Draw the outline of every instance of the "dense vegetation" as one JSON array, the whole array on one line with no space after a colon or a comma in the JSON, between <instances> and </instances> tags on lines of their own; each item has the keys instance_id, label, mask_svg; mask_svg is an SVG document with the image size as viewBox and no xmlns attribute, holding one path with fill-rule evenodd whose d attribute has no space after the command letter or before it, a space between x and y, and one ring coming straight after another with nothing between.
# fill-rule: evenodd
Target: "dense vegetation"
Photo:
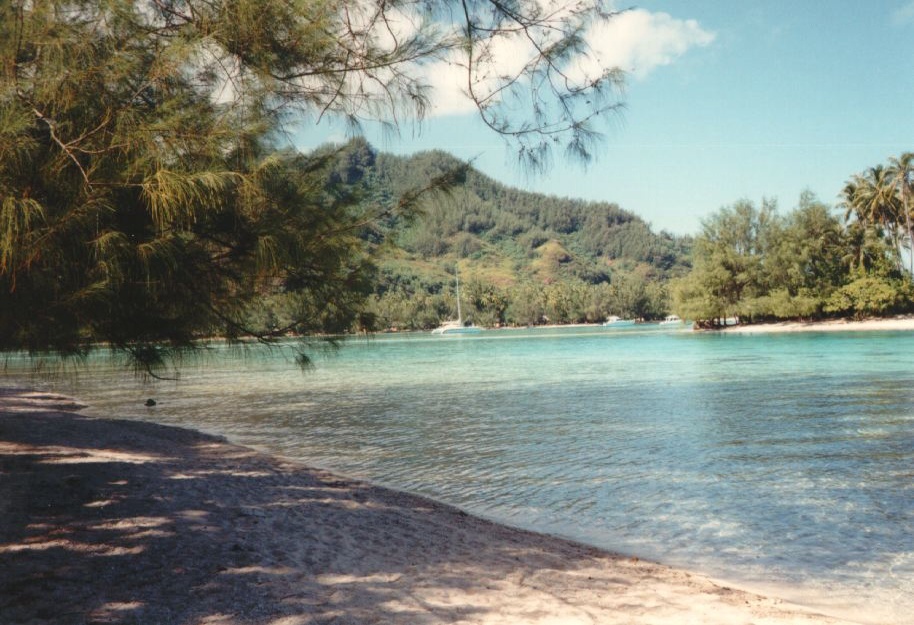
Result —
<instances>
[{"instance_id":1,"label":"dense vegetation","mask_svg":"<svg viewBox=\"0 0 914 625\"><path fill-rule=\"evenodd\" d=\"M692 273L674 285L674 308L681 316L713 326L729 316L748 321L845 316L861 317L910 311L914 305L911 202L912 183L914 179L914 155L906 154L891 160L888 166L877 166L852 178L843 189L844 220L807 193L801 198L798 208L781 217L772 203L765 201L759 206L744 200L721 210L704 222L702 232L695 241Z\"/></svg>"},{"instance_id":2,"label":"dense vegetation","mask_svg":"<svg viewBox=\"0 0 914 625\"><path fill-rule=\"evenodd\" d=\"M484 122L506 138L529 167L542 167L555 144L576 158L589 158L594 117L617 106L618 71L609 69L581 81L562 73L586 50L582 37L588 23L613 17L601 11L601 1L578 2L552 15L530 0L332 3L309 0L17 0L0 6L0 348L82 354L101 343L126 352L147 369L205 337L256 338L336 333L356 329L429 328L454 315L453 273L459 266L466 316L481 325L598 321L610 314L654 319L670 309L668 282L677 277L674 306L683 316L704 321L735 314L747 319L879 314L911 308L913 155L907 154L853 178L845 187L845 222L810 197L784 218L770 206L740 202L708 219L689 259L691 241L653 232L642 220L613 204L547 197L505 187L439 151L404 158L379 154L363 141L306 155L284 149L283 128L288 117L333 116L351 121L420 118L430 100L417 65L446 61L464 69L471 98ZM521 37L531 54L513 75L492 74L493 46ZM410 11L410 32L391 32L391 12Z\"/></svg>"},{"instance_id":3,"label":"dense vegetation","mask_svg":"<svg viewBox=\"0 0 914 625\"><path fill-rule=\"evenodd\" d=\"M273 338L291 333L336 332L371 320L362 316L372 270L367 258L384 230L365 236L368 224L409 211L418 196L414 192L382 204L365 202L345 180L335 180L333 154L303 155L283 152L285 122L331 116L357 127L365 119L390 124L421 118L430 102L422 66L439 62L464 71L464 83L480 117L533 168L547 162L553 145L586 161L596 135L593 121L616 105L621 72L600 66L592 76L574 62L588 50L582 37L590 24L612 19L598 0L573 3L560 12L544 12L538 2L476 0L331 2L320 0L11 0L0 2L0 348L81 354L102 343L127 352L146 369L210 336ZM493 73L493 49L510 39L515 71ZM260 305L266 297L283 315Z\"/></svg>"},{"instance_id":4,"label":"dense vegetation","mask_svg":"<svg viewBox=\"0 0 914 625\"><path fill-rule=\"evenodd\" d=\"M481 325L598 322L610 315L651 319L673 312L709 328L736 316L741 322L879 315L909 312L913 307L911 202L914 156L907 154L855 176L843 187L842 213L805 192L794 209L782 216L773 201L739 201L708 218L695 240L654 233L641 219L613 204L543 196L505 187L440 151L405 157L378 154L361 140L341 148L339 178L364 187L362 194L381 205L449 172L460 171L463 178L449 193L425 204L421 214L386 219L378 225L388 243L376 256L379 270L369 308L377 328L427 329L454 315L454 269L459 266L464 316Z\"/></svg>"},{"instance_id":5,"label":"dense vegetation","mask_svg":"<svg viewBox=\"0 0 914 625\"><path fill-rule=\"evenodd\" d=\"M688 272L689 240L664 233L657 234L641 219L611 203L593 202L535 194L504 186L443 152L427 152L408 157L379 154L364 141L356 140L338 150L334 180L343 181L355 188L372 211L387 215L362 235L370 241L386 241L375 252L378 271L369 308L378 328L420 329L433 327L456 314L455 272L459 270L464 318L485 326L603 321L609 314L631 317L655 318L663 315L669 306L665 283ZM433 181L455 176L448 193L426 198L419 213L406 215L396 209L397 198L409 197Z\"/></svg>"}]
</instances>

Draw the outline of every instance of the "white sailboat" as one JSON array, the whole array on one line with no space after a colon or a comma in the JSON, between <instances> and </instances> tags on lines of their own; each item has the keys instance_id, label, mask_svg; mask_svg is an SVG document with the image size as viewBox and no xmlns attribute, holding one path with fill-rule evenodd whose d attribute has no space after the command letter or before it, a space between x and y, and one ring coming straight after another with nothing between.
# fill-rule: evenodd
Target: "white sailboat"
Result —
<instances>
[{"instance_id":1,"label":"white sailboat","mask_svg":"<svg viewBox=\"0 0 914 625\"><path fill-rule=\"evenodd\" d=\"M602 323L602 327L614 328L621 327L629 327L635 325L635 320L621 318L615 315L611 315Z\"/></svg>"},{"instance_id":2,"label":"white sailboat","mask_svg":"<svg viewBox=\"0 0 914 625\"><path fill-rule=\"evenodd\" d=\"M457 307L457 320L453 320L445 322L438 327L432 330L432 334L441 335L464 334L472 334L481 332L482 329L472 324L468 325L464 325L462 318L459 284L459 276L455 268L456 291Z\"/></svg>"}]
</instances>

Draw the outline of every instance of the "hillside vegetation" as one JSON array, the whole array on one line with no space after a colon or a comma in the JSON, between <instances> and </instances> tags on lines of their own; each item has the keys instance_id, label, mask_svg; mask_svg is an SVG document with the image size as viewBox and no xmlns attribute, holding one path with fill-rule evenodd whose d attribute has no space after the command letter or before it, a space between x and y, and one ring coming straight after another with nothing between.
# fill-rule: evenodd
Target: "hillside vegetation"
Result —
<instances>
[{"instance_id":1,"label":"hillside vegetation","mask_svg":"<svg viewBox=\"0 0 914 625\"><path fill-rule=\"evenodd\" d=\"M688 272L689 240L654 231L642 219L612 203L586 201L532 193L505 186L440 150L404 157L381 153L360 139L339 149L334 182L360 189L366 204L374 204L382 219L364 237L382 242L376 251L378 272L370 307L379 328L426 329L456 315L455 271L459 272L464 318L485 326L602 321L608 314L655 319L668 309L666 282ZM436 181L454 175L448 191L426 194L417 213L401 214L396 204Z\"/></svg>"},{"instance_id":2,"label":"hillside vegetation","mask_svg":"<svg viewBox=\"0 0 914 625\"><path fill-rule=\"evenodd\" d=\"M843 220L835 208L804 192L795 208L781 216L774 201L764 200L760 207L744 199L709 216L695 238L653 232L646 222L615 204L542 195L508 187L440 150L405 157L380 153L362 139L342 146L329 146L306 158L323 163L327 196L350 208L366 261L371 266L358 290L365 298L357 326L362 329L429 329L456 317L455 281L459 274L463 321L488 326L600 322L610 315L651 320L671 312L709 328L726 318L738 317L742 322L897 314L914 310L911 201L914 178L914 155L906 155L853 177L843 191ZM266 298L258 325L285 328L281 296ZM314 299L311 310L333 317L333 307Z\"/></svg>"}]
</instances>

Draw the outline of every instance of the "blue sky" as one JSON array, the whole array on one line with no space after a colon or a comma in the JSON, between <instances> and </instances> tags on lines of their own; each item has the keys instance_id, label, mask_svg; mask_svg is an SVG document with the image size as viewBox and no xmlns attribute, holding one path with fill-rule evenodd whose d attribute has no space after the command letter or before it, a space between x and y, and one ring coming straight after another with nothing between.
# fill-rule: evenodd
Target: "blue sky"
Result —
<instances>
[{"instance_id":1,"label":"blue sky","mask_svg":"<svg viewBox=\"0 0 914 625\"><path fill-rule=\"evenodd\" d=\"M485 129L472 113L431 116L418 130L406 125L397 138L367 128L365 137L381 150L402 154L437 148L474 161L476 167L506 184L549 194L615 202L645 219L655 228L682 234L698 233L702 219L740 199L776 198L782 211L793 209L803 189L811 190L827 203L835 203L845 181L854 174L914 147L914 0L762 0L754 2L716 0L662 1L643 0L607 45L617 45L619 64L629 72L622 115L607 120L604 141L595 161L588 167L557 160L546 174L532 176L518 165L500 137ZM326 120L299 135L304 149L326 140L342 140L342 128Z\"/></svg>"}]
</instances>

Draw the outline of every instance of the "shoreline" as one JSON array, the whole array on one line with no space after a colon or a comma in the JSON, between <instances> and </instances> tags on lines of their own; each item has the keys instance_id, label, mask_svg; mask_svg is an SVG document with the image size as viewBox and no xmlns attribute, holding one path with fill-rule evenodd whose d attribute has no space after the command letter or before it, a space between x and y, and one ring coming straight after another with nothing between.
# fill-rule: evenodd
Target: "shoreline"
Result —
<instances>
[{"instance_id":1,"label":"shoreline","mask_svg":"<svg viewBox=\"0 0 914 625\"><path fill-rule=\"evenodd\" d=\"M797 332L876 331L905 331L914 330L914 315L901 315L892 317L873 317L856 320L847 318L807 321L786 321L728 326L719 328L692 328L687 325L683 326L682 330L706 333L743 333L747 334ZM483 328L488 331L517 331L547 329L602 328L602 323L588 322L586 323L550 324L527 326L506 326L495 328ZM427 330L378 331L379 335L423 335L430 334ZM632 328L657 326L658 322L639 322Z\"/></svg>"},{"instance_id":2,"label":"shoreline","mask_svg":"<svg viewBox=\"0 0 914 625\"><path fill-rule=\"evenodd\" d=\"M858 320L846 319L825 320L804 322L800 321L789 321L770 323L729 326L724 328L697 331L744 334L807 332L836 332L843 331L847 332L870 331L909 331L914 330L914 316L898 316L882 318L870 318Z\"/></svg>"},{"instance_id":3,"label":"shoreline","mask_svg":"<svg viewBox=\"0 0 914 625\"><path fill-rule=\"evenodd\" d=\"M746 592L698 574L491 522L432 500L307 467L189 429L81 415L77 401L53 394L0 388L0 603L0 622L11 625L54 621L59 624L162 622L191 625L302 625L327 622L370 623L697 623L790 625L847 623L779 599Z\"/></svg>"}]
</instances>

